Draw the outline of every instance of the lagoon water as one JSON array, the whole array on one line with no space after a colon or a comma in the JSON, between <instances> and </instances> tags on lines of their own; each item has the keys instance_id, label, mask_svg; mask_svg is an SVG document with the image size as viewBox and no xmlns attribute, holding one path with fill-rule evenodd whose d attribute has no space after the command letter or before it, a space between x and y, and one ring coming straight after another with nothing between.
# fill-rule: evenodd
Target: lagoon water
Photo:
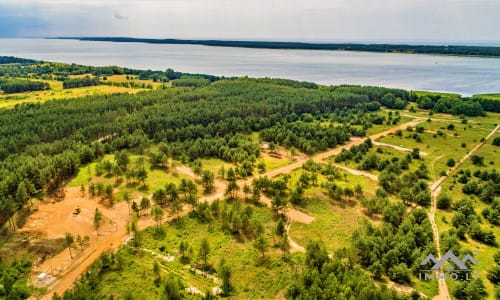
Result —
<instances>
[{"instance_id":1,"label":"lagoon water","mask_svg":"<svg viewBox=\"0 0 500 300\"><path fill-rule=\"evenodd\" d=\"M458 93L467 96L479 93L500 93L500 58L489 58L454 56L335 51L301 50L279 50L183 45L97 42L69 40L41 39L0 39L0 55L22 57L43 60L99 66L115 65L140 69L164 70L170 67L176 71L231 76L270 77L309 81L327 85L350 84L372 85L402 88L412 90L426 90Z\"/></svg>"}]
</instances>

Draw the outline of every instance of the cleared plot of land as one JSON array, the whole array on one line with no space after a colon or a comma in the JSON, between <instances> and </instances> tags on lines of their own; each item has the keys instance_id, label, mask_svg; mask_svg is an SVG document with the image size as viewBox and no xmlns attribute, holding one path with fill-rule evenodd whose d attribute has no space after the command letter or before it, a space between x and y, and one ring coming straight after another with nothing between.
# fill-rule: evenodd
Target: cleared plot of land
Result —
<instances>
[{"instance_id":1,"label":"cleared plot of land","mask_svg":"<svg viewBox=\"0 0 500 300\"><path fill-rule=\"evenodd\" d=\"M500 94L477 94L473 96L473 98L476 97L480 98L496 100L500 100Z\"/></svg>"},{"instance_id":2,"label":"cleared plot of land","mask_svg":"<svg viewBox=\"0 0 500 300\"><path fill-rule=\"evenodd\" d=\"M145 229L143 247L164 255L170 254L176 258L171 262L160 261L164 273L172 273L181 278L186 284L191 285L203 292L221 284L215 283L213 279L195 275L184 265L180 261L178 249L180 241L186 241L195 250L190 265L194 265L197 260L197 251L203 238L207 238L211 249L208 261L215 268L223 257L232 270L232 281L235 291L233 299L271 299L286 287L293 273L294 263L283 260L279 251L272 247L267 251L265 260L259 260L260 253L254 249L252 245L253 241L237 240L230 234L225 233L218 229L218 225L201 223L195 218L183 217L179 223L175 222L170 225L163 226L164 233L159 239L155 227ZM152 270L155 258L150 255L127 253L127 249L122 249L119 254L124 256L126 263L122 272L111 272L104 275L102 283L99 287L99 295L105 296L112 295L121 297L129 293L136 297L142 297L146 299L154 299L161 289L154 288L152 282L154 278ZM272 244L271 231L275 223L269 209L263 207L254 209L254 215L266 225L266 236ZM147 286L152 288L148 290L137 289L136 286ZM130 285L130 279L134 279L134 285Z\"/></svg>"},{"instance_id":3,"label":"cleared plot of land","mask_svg":"<svg viewBox=\"0 0 500 300\"><path fill-rule=\"evenodd\" d=\"M327 179L323 175L318 175L318 185L307 189L304 195L305 201L303 208L304 212L312 218L311 222L292 222L289 232L289 236L297 243L302 246L306 246L309 240L322 240L326 245L330 252L343 247L348 247L350 243L350 238L354 230L362 226L364 221L368 219L363 213L361 208L354 198L348 201L337 202L329 199L326 194L325 189L320 187L322 183L326 183ZM335 184L343 188L348 187L353 188L358 184L362 186L365 191L365 196L372 197L377 184L376 182L364 177L342 172L342 179L335 180ZM301 173L299 169L290 173L290 185L295 186Z\"/></svg>"},{"instance_id":4,"label":"cleared plot of land","mask_svg":"<svg viewBox=\"0 0 500 300\"><path fill-rule=\"evenodd\" d=\"M429 171L433 180L437 179L441 173L449 169L447 165L448 161L452 159L457 162L472 149L472 147L479 143L481 139L487 136L490 131L494 129L495 125L488 123L489 124L479 123L461 124L436 121L424 122L419 126L423 126L426 131L422 133L404 131L400 137L394 134L388 135L377 140L384 143L395 145L411 149L417 148L428 153L425 159ZM453 125L453 129L448 129L450 124ZM443 134L438 134L439 130Z\"/></svg>"},{"instance_id":5,"label":"cleared plot of land","mask_svg":"<svg viewBox=\"0 0 500 300\"><path fill-rule=\"evenodd\" d=\"M193 179L191 175L183 173L176 168L169 167L164 169L160 168L151 168L146 156L131 154L130 157L132 164L139 159L145 159L144 166L147 172L147 177L143 185L142 183L127 183L124 176L120 176L120 180L117 181L117 177L113 176L106 176L105 174L98 176L96 174L96 166L99 162L94 162L80 168L78 175L67 185L70 187L79 187L83 184L87 189L89 183L101 183L105 185L111 185L114 187L117 200L121 200L124 193L127 193L133 197L138 197L141 195L147 196L161 188L165 188L166 183L173 183L178 185L183 178L189 179ZM111 162L114 161L114 155L109 154L104 156L101 162L107 161ZM174 165L180 166L180 164L176 162Z\"/></svg>"},{"instance_id":6,"label":"cleared plot of land","mask_svg":"<svg viewBox=\"0 0 500 300\"><path fill-rule=\"evenodd\" d=\"M400 162L408 155L409 149L403 151L393 148L398 148L398 146L395 147L391 144L385 144L381 143L381 145L375 146L372 148L364 155L362 160L358 164L354 159L343 161L344 162L335 163L337 165L355 169L359 172L363 172L371 174L378 176L380 173L379 169L362 170L362 166L363 162L368 156L372 155L376 155L379 163L385 160L391 161L396 159ZM413 171L417 170L420 164L426 162L425 155L421 155L421 159L413 159L408 165L408 170ZM329 161L334 162L335 157L331 157ZM377 142L374 142L374 145L377 145Z\"/></svg>"},{"instance_id":7,"label":"cleared plot of land","mask_svg":"<svg viewBox=\"0 0 500 300\"><path fill-rule=\"evenodd\" d=\"M165 86L169 87L171 86L171 82L153 82L155 81L149 79L147 80L142 80L137 77L139 76L133 75L114 75L110 76L106 76L106 80L103 80L104 83L129 83L131 87L135 87L134 86L142 88L157 88L161 86Z\"/></svg>"},{"instance_id":8,"label":"cleared plot of land","mask_svg":"<svg viewBox=\"0 0 500 300\"><path fill-rule=\"evenodd\" d=\"M454 175L445 182L442 187L441 193L449 196L454 203L462 199L471 199L474 205L474 209L477 215L481 215L481 211L491 206L483 202L477 197L473 195L467 195L463 193L462 189L464 185L457 180L460 176L460 170L466 171L467 170L473 173L477 170L483 171L488 170L490 171L494 169L498 170L499 166L498 156L500 158L500 147L491 145L491 139L474 154L484 157L485 166L480 166L474 165L470 159L465 162ZM468 237L466 241L460 241L460 244L463 248L471 250L475 258L478 262L478 266L476 269L479 273L488 291L494 291L493 285L486 277L489 268L495 265L493 257L498 250L498 247L489 246L478 242ZM455 211L451 209L447 210L437 210L436 215L436 222L441 232L447 231L453 228L452 221ZM500 226L494 226L484 219L480 227L484 230L493 230L498 242L500 238ZM488 299L495 299L491 292ZM453 287L454 282L449 282L450 286ZM500 136L498 132L495 136Z\"/></svg>"},{"instance_id":9,"label":"cleared plot of land","mask_svg":"<svg viewBox=\"0 0 500 300\"><path fill-rule=\"evenodd\" d=\"M49 83L51 89L49 90L23 93L7 94L0 93L0 108L6 108L14 106L17 104L26 103L42 103L49 100L55 100L75 98L90 96L120 93L135 93L146 90L145 88L132 88L120 86L116 86L102 85L85 87L68 89L62 89L62 82L53 80L39 80Z\"/></svg>"}]
</instances>

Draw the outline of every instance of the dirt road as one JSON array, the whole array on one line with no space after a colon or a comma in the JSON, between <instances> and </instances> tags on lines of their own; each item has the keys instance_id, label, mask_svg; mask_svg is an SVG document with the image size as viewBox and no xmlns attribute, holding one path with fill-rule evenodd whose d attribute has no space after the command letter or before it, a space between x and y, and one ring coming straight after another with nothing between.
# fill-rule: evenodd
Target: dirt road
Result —
<instances>
[{"instance_id":1,"label":"dirt road","mask_svg":"<svg viewBox=\"0 0 500 300\"><path fill-rule=\"evenodd\" d=\"M305 160L300 160L293 163L268 171L263 174L257 175L252 176L244 180L242 180L238 183L243 183L250 184L254 178L261 177L265 177L272 178L282 174L285 174L299 168L304 164ZM338 154L344 149L348 149L354 145L359 145L363 143L365 139L355 139L345 144L321 153L311 156L310 159L312 159L316 162L320 162L330 157ZM373 141L381 137L395 132L398 130L405 130L409 126L416 126L424 120L420 118L414 120L394 127L375 134L368 136Z\"/></svg>"},{"instance_id":2,"label":"dirt road","mask_svg":"<svg viewBox=\"0 0 500 300\"><path fill-rule=\"evenodd\" d=\"M78 256L67 269L58 274L59 278L51 286L47 287L47 294L40 299L51 299L53 293L61 294L72 286L77 278L85 272L103 252L111 251L121 245L128 237L125 226L121 226L114 232L106 236L101 236ZM263 174L253 176L238 182L241 187L244 184L250 184L254 178L265 176L272 178L276 176L290 172L301 167L305 161L301 160L291 164L275 169L269 171ZM353 139L352 141L338 147L316 155L311 157L314 161L319 162L339 153L344 149L346 149L354 145L360 145L365 139ZM369 136L373 141L382 136L404 129L409 126L415 126L424 120L417 117L415 120L396 126L392 128ZM224 192L226 184L223 180L215 180L215 192L209 195L201 197L199 201L206 201L210 202L216 199L224 197ZM154 221L149 217L142 217L139 221L139 228L144 228L153 225ZM293 249L303 252L306 249L290 240ZM124 216L119 216L122 221L127 222L129 218L128 213ZM179 171L185 174L190 172L182 168L178 168ZM183 214L189 212L184 209Z\"/></svg>"},{"instance_id":3,"label":"dirt road","mask_svg":"<svg viewBox=\"0 0 500 300\"><path fill-rule=\"evenodd\" d=\"M386 147L395 149L396 150L404 152L409 152L409 153L413 152L413 150L408 148L402 147L395 145L385 143L374 141L373 142L374 145ZM427 152L421 151L418 153L422 156L427 156L428 154Z\"/></svg>"},{"instance_id":4,"label":"dirt road","mask_svg":"<svg viewBox=\"0 0 500 300\"><path fill-rule=\"evenodd\" d=\"M445 176L440 177L439 179L432 184L431 189L432 203L431 208L428 214L430 222L432 227L434 240L437 252L437 259L441 258L440 240L439 231L437 225L435 221L435 214L437 209L437 205L436 200L441 190L441 186L464 162L478 150L500 129L500 125L497 125L488 135L483 142L478 144L470 151L453 167L448 170ZM438 279L439 294L432 299L439 300L446 300L451 299L447 285L445 279ZM440 270L436 272L443 272Z\"/></svg>"}]
</instances>

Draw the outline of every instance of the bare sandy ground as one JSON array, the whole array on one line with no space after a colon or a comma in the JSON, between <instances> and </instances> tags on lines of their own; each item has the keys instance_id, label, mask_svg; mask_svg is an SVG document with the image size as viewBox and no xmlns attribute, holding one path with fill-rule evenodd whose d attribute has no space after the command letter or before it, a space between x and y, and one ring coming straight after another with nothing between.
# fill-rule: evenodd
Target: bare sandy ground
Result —
<instances>
[{"instance_id":1,"label":"bare sandy ground","mask_svg":"<svg viewBox=\"0 0 500 300\"><path fill-rule=\"evenodd\" d=\"M82 251L74 251L74 258L71 258L67 250L35 266L33 272L34 277L40 273L44 272L57 278L53 284L47 286L47 294L40 299L51 299L53 292L61 294L72 286L76 279L85 272L102 253L116 249L126 241L129 237L126 231L126 225L130 218L127 203L120 203L109 209L99 204L93 199L81 195L79 188L66 188L65 198L58 202L48 199L40 204L37 211L29 217L26 224L20 231L38 238L50 238L63 237L66 232L76 235L90 236L90 244ZM298 161L291 164L237 182L241 186L245 183L250 184L253 179L261 176L274 177L278 175L287 173L302 166L303 161ZM364 139L354 139L346 144L311 157L314 161L321 161L339 153L342 149L361 144ZM216 180L214 193L201 197L200 201L211 201L223 198L226 182L221 180ZM372 140L407 127L417 125L423 119L417 119L370 136ZM306 223L312 221L312 217L302 212L290 209L288 213L294 221ZM93 228L93 217L96 206L103 213L104 219L102 226L99 230L99 235ZM142 229L156 223L149 217L140 217L138 227ZM293 251L306 251L302 246L290 241ZM190 176L195 174L181 167L178 171ZM81 208L81 213L75 216L73 212L77 205ZM186 214L189 210L184 210L182 215Z\"/></svg>"}]
</instances>

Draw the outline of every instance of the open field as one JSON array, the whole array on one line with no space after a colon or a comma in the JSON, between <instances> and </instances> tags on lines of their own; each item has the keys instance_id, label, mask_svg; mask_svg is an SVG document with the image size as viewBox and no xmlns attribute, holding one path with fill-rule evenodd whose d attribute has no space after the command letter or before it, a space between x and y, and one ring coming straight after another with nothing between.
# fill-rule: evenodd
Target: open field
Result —
<instances>
[{"instance_id":1,"label":"open field","mask_svg":"<svg viewBox=\"0 0 500 300\"><path fill-rule=\"evenodd\" d=\"M500 100L500 94L477 94L472 97L472 98L476 98L474 97L480 98L496 100Z\"/></svg>"},{"instance_id":2,"label":"open field","mask_svg":"<svg viewBox=\"0 0 500 300\"><path fill-rule=\"evenodd\" d=\"M482 123L459 124L437 121L431 122L424 122L419 125L424 127L425 131L421 133L403 131L402 136L390 135L378 139L378 141L411 149L417 148L428 153L425 159L427 167L430 172L433 179L437 179L441 173L448 169L447 163L450 158L457 162L474 146L480 142L481 138L484 138L495 126L489 123L488 124ZM448 129L450 124L453 124L454 129ZM420 141L411 137L418 136Z\"/></svg>"},{"instance_id":3,"label":"open field","mask_svg":"<svg viewBox=\"0 0 500 300\"><path fill-rule=\"evenodd\" d=\"M111 272L103 276L103 280L99 286L99 295L107 296L111 294L118 297L130 294L134 297L141 297L147 299L154 299L158 297L160 289L137 290L135 286L150 286L153 279L153 261L158 261L162 267L162 274L172 273L182 279L186 287L192 286L203 292L210 290L222 283L192 273L187 266L181 263L178 250L179 241L187 241L195 251L191 258L193 265L197 259L195 255L203 237L207 237L211 250L209 257L209 264L216 268L220 260L224 258L232 271L235 299L264 298L269 299L274 297L281 289L285 288L294 268L293 260L283 260L279 251L272 248L268 252L265 261L259 261L260 254L252 247L252 242L238 241L229 234L224 233L208 224L200 224L195 218L183 217L180 222L162 226L164 232L161 239L157 238L156 228L152 227L145 230L143 236L144 242L142 248L166 255L171 255L175 257L174 261L168 262L145 252L139 253L127 247L119 251L117 255L121 256L125 259L124 269L119 273ZM267 209L258 209L254 212L268 224L268 230L274 224ZM134 286L130 285L130 278L135 278L136 282ZM270 234L268 239L272 239Z\"/></svg>"},{"instance_id":4,"label":"open field","mask_svg":"<svg viewBox=\"0 0 500 300\"><path fill-rule=\"evenodd\" d=\"M132 88L117 86L101 85L67 89L62 89L62 82L53 80L38 80L49 83L51 90L30 92L9 94L0 93L0 108L6 108L14 106L17 104L26 103L42 103L49 100L56 100L78 98L89 96L104 95L118 93L135 93L148 90L144 88Z\"/></svg>"}]
</instances>

